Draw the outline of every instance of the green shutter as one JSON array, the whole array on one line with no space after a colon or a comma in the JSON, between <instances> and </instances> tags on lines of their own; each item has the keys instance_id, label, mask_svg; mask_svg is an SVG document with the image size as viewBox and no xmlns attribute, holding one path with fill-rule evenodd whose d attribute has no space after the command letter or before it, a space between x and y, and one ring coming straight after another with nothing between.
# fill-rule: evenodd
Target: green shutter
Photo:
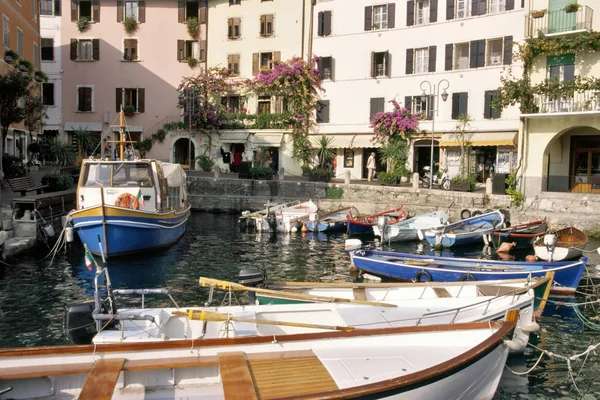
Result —
<instances>
[{"instance_id":1,"label":"green shutter","mask_svg":"<svg viewBox=\"0 0 600 400\"><path fill-rule=\"evenodd\" d=\"M547 59L547 66L549 67L561 65L574 65L575 63L575 54L561 54L563 55L552 56L548 56Z\"/></svg>"}]
</instances>

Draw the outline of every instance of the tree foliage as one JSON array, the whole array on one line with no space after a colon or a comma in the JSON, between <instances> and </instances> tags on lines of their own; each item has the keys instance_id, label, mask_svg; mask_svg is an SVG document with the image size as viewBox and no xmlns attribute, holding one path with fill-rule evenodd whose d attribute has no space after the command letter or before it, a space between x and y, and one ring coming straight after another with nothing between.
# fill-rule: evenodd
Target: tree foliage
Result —
<instances>
[{"instance_id":1,"label":"tree foliage","mask_svg":"<svg viewBox=\"0 0 600 400\"><path fill-rule=\"evenodd\" d=\"M34 141L33 140L32 133L35 131L41 132L43 128L44 123L44 119L47 117L46 112L46 107L43 103L41 96L35 95L29 92L25 98L24 117L24 123L29 131L30 138L30 142Z\"/></svg>"},{"instance_id":2,"label":"tree foliage","mask_svg":"<svg viewBox=\"0 0 600 400\"><path fill-rule=\"evenodd\" d=\"M30 75L19 72L15 70L11 70L10 72L4 75L0 75L0 122L2 130L2 143L4 143L7 136L10 125L21 122L25 117L24 109L19 106L19 99L25 97L29 92L29 85L32 79ZM4 150L0 142L0 153L4 155Z\"/></svg>"}]
</instances>

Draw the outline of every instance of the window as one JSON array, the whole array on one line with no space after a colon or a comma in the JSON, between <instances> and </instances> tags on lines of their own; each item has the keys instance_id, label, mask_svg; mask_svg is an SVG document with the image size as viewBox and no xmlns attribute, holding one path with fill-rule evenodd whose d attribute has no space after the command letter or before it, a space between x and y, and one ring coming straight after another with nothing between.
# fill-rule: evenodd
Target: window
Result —
<instances>
[{"instance_id":1,"label":"window","mask_svg":"<svg viewBox=\"0 0 600 400\"><path fill-rule=\"evenodd\" d=\"M327 36L331 34L331 11L323 11L318 13L318 19L317 23L318 25L317 30L318 36Z\"/></svg>"},{"instance_id":2,"label":"window","mask_svg":"<svg viewBox=\"0 0 600 400\"><path fill-rule=\"evenodd\" d=\"M54 61L54 39L52 38L41 38L41 57L42 61Z\"/></svg>"},{"instance_id":3,"label":"window","mask_svg":"<svg viewBox=\"0 0 600 400\"><path fill-rule=\"evenodd\" d=\"M425 73L429 71L429 48L424 48L420 49L415 49L415 73Z\"/></svg>"},{"instance_id":4,"label":"window","mask_svg":"<svg viewBox=\"0 0 600 400\"><path fill-rule=\"evenodd\" d=\"M92 8L92 1L90 0L80 0L78 3L78 18L82 18L83 17L88 18L88 20L93 21Z\"/></svg>"},{"instance_id":5,"label":"window","mask_svg":"<svg viewBox=\"0 0 600 400\"><path fill-rule=\"evenodd\" d=\"M229 0L229 4L230 6L233 5L241 5L241 0Z\"/></svg>"},{"instance_id":6,"label":"window","mask_svg":"<svg viewBox=\"0 0 600 400\"><path fill-rule=\"evenodd\" d=\"M354 166L354 150L345 148L347 149L344 149L344 167L347 168L353 168Z\"/></svg>"},{"instance_id":7,"label":"window","mask_svg":"<svg viewBox=\"0 0 600 400\"><path fill-rule=\"evenodd\" d=\"M317 102L316 121L318 123L328 123L330 122L329 111L330 104L329 100L326 100Z\"/></svg>"},{"instance_id":8,"label":"window","mask_svg":"<svg viewBox=\"0 0 600 400\"><path fill-rule=\"evenodd\" d=\"M3 15L2 21L3 39L3 43L6 48L10 48L10 24L9 20L7 16Z\"/></svg>"},{"instance_id":9,"label":"window","mask_svg":"<svg viewBox=\"0 0 600 400\"><path fill-rule=\"evenodd\" d=\"M418 25L426 24L430 22L430 0L417 0L415 4L415 24Z\"/></svg>"},{"instance_id":10,"label":"window","mask_svg":"<svg viewBox=\"0 0 600 400\"><path fill-rule=\"evenodd\" d=\"M77 86L77 112L93 112L93 88L89 86Z\"/></svg>"},{"instance_id":11,"label":"window","mask_svg":"<svg viewBox=\"0 0 600 400\"><path fill-rule=\"evenodd\" d=\"M221 104L228 109L227 110L227 111L236 113L240 111L240 96L238 95L232 95L230 96L226 96L221 98Z\"/></svg>"},{"instance_id":12,"label":"window","mask_svg":"<svg viewBox=\"0 0 600 400\"><path fill-rule=\"evenodd\" d=\"M228 38L231 39L239 39L241 36L241 19L239 18L229 18L228 21Z\"/></svg>"},{"instance_id":13,"label":"window","mask_svg":"<svg viewBox=\"0 0 600 400\"><path fill-rule=\"evenodd\" d=\"M33 65L36 70L40 70L40 54L39 47L37 43L33 43Z\"/></svg>"},{"instance_id":14,"label":"window","mask_svg":"<svg viewBox=\"0 0 600 400\"><path fill-rule=\"evenodd\" d=\"M260 36L263 37L269 37L273 35L274 31L273 22L274 18L272 14L268 14L270 15L262 15L260 18Z\"/></svg>"},{"instance_id":15,"label":"window","mask_svg":"<svg viewBox=\"0 0 600 400\"><path fill-rule=\"evenodd\" d=\"M391 77L391 66L389 62L390 58L389 52L387 51L385 52L371 52L371 63L372 61L371 69L371 76L373 77L386 76Z\"/></svg>"},{"instance_id":16,"label":"window","mask_svg":"<svg viewBox=\"0 0 600 400\"><path fill-rule=\"evenodd\" d=\"M486 65L490 66L497 65L503 65L503 39L501 38L499 39L492 39L488 40L487 47L487 56Z\"/></svg>"},{"instance_id":17,"label":"window","mask_svg":"<svg viewBox=\"0 0 600 400\"><path fill-rule=\"evenodd\" d=\"M464 18L470 16L470 8L471 0L456 0L456 18Z\"/></svg>"},{"instance_id":18,"label":"window","mask_svg":"<svg viewBox=\"0 0 600 400\"><path fill-rule=\"evenodd\" d=\"M121 112L121 107L126 108L124 107L132 108L135 112L144 113L145 93L145 89L141 88L116 88L116 112Z\"/></svg>"},{"instance_id":19,"label":"window","mask_svg":"<svg viewBox=\"0 0 600 400\"><path fill-rule=\"evenodd\" d=\"M49 106L53 106L55 105L54 101L54 83L42 83L42 97L43 105Z\"/></svg>"},{"instance_id":20,"label":"window","mask_svg":"<svg viewBox=\"0 0 600 400\"><path fill-rule=\"evenodd\" d=\"M239 54L235 54L233 55L228 55L228 68L230 71L231 76L238 76L240 73L240 56Z\"/></svg>"},{"instance_id":21,"label":"window","mask_svg":"<svg viewBox=\"0 0 600 400\"><path fill-rule=\"evenodd\" d=\"M317 64L321 79L325 80L326 79L333 80L333 58L329 56L330 57L324 57L320 58Z\"/></svg>"},{"instance_id":22,"label":"window","mask_svg":"<svg viewBox=\"0 0 600 400\"><path fill-rule=\"evenodd\" d=\"M433 115L430 107L433 103L433 96L424 96L406 96L404 106L408 109L414 114L423 113L426 120L431 120Z\"/></svg>"},{"instance_id":23,"label":"window","mask_svg":"<svg viewBox=\"0 0 600 400\"><path fill-rule=\"evenodd\" d=\"M575 54L562 54L564 55L552 56L547 57L548 74L548 78L551 79L561 81L570 81L574 79L575 59Z\"/></svg>"},{"instance_id":24,"label":"window","mask_svg":"<svg viewBox=\"0 0 600 400\"><path fill-rule=\"evenodd\" d=\"M388 3L388 4L373 6L365 6L364 23L364 30L366 31L384 29L391 29L395 27L395 3ZM411 11L411 15L414 17Z\"/></svg>"},{"instance_id":25,"label":"window","mask_svg":"<svg viewBox=\"0 0 600 400\"><path fill-rule=\"evenodd\" d=\"M75 39L75 45L76 55L75 60L94 60L94 51L93 40L88 39L84 39L78 40Z\"/></svg>"},{"instance_id":26,"label":"window","mask_svg":"<svg viewBox=\"0 0 600 400\"><path fill-rule=\"evenodd\" d=\"M462 92L460 93L452 93L452 119L459 119L461 115L468 115L468 92Z\"/></svg>"},{"instance_id":27,"label":"window","mask_svg":"<svg viewBox=\"0 0 600 400\"><path fill-rule=\"evenodd\" d=\"M505 11L505 0L489 0L489 13L497 13Z\"/></svg>"},{"instance_id":28,"label":"window","mask_svg":"<svg viewBox=\"0 0 600 400\"><path fill-rule=\"evenodd\" d=\"M266 114L270 114L271 112L271 97L269 96L259 96L258 101L258 107L257 114L259 115Z\"/></svg>"},{"instance_id":29,"label":"window","mask_svg":"<svg viewBox=\"0 0 600 400\"><path fill-rule=\"evenodd\" d=\"M124 4L124 17L127 18L131 18L137 21L138 19L138 1L125 1Z\"/></svg>"},{"instance_id":30,"label":"window","mask_svg":"<svg viewBox=\"0 0 600 400\"><path fill-rule=\"evenodd\" d=\"M201 61L203 61L203 53L201 47L201 43L196 40L187 40L189 41L182 40L178 40L178 59L180 62L184 62L191 58Z\"/></svg>"},{"instance_id":31,"label":"window","mask_svg":"<svg viewBox=\"0 0 600 400\"><path fill-rule=\"evenodd\" d=\"M253 53L252 66L252 71L253 75L258 74L261 68L266 68L270 69L273 65L273 63L281 61L281 52L275 51L276 52L258 53Z\"/></svg>"},{"instance_id":32,"label":"window","mask_svg":"<svg viewBox=\"0 0 600 400\"><path fill-rule=\"evenodd\" d=\"M40 0L40 15L45 15L52 16L53 14L53 4L54 0Z\"/></svg>"},{"instance_id":33,"label":"window","mask_svg":"<svg viewBox=\"0 0 600 400\"><path fill-rule=\"evenodd\" d=\"M31 1L32 7L32 19L35 21L37 21L38 6L37 1L38 0L33 0Z\"/></svg>"},{"instance_id":34,"label":"window","mask_svg":"<svg viewBox=\"0 0 600 400\"><path fill-rule=\"evenodd\" d=\"M383 29L388 29L388 5L381 5L379 6L373 6L373 23L372 30Z\"/></svg>"},{"instance_id":35,"label":"window","mask_svg":"<svg viewBox=\"0 0 600 400\"><path fill-rule=\"evenodd\" d=\"M123 48L123 60L126 61L134 61L138 60L138 40L136 39L124 39Z\"/></svg>"},{"instance_id":36,"label":"window","mask_svg":"<svg viewBox=\"0 0 600 400\"><path fill-rule=\"evenodd\" d=\"M23 32L21 29L17 28L17 52L20 57L24 56L23 55Z\"/></svg>"},{"instance_id":37,"label":"window","mask_svg":"<svg viewBox=\"0 0 600 400\"><path fill-rule=\"evenodd\" d=\"M454 48L454 69L465 69L469 68L469 43L457 43Z\"/></svg>"},{"instance_id":38,"label":"window","mask_svg":"<svg viewBox=\"0 0 600 400\"><path fill-rule=\"evenodd\" d=\"M199 16L198 10L199 8L199 2L197 1L189 1L189 0L186 2L185 15L185 19L198 18Z\"/></svg>"},{"instance_id":39,"label":"window","mask_svg":"<svg viewBox=\"0 0 600 400\"><path fill-rule=\"evenodd\" d=\"M376 114L384 112L385 104L385 99L383 98L371 98L370 101L370 114L369 121L373 120Z\"/></svg>"},{"instance_id":40,"label":"window","mask_svg":"<svg viewBox=\"0 0 600 400\"><path fill-rule=\"evenodd\" d=\"M270 53L260 53L260 68L272 68L272 61L273 54L269 52Z\"/></svg>"},{"instance_id":41,"label":"window","mask_svg":"<svg viewBox=\"0 0 600 400\"><path fill-rule=\"evenodd\" d=\"M485 91L484 116L485 119L495 119L500 118L501 114L501 110L495 107L494 106L494 101L498 98L500 94L498 90L494 90L490 91Z\"/></svg>"}]
</instances>

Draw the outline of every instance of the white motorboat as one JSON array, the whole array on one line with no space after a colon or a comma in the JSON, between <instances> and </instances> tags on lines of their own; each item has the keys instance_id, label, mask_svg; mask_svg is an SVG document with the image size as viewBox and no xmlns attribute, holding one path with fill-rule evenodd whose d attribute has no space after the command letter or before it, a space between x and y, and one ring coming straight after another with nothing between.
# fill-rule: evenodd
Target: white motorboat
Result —
<instances>
[{"instance_id":1,"label":"white motorboat","mask_svg":"<svg viewBox=\"0 0 600 400\"><path fill-rule=\"evenodd\" d=\"M386 220L382 218L382 224L373 225L373 231L375 235L380 237L382 241L391 241L389 242L423 240L425 232L433 228L444 225L448 222L448 214L442 211L436 211L434 212L415 216L406 220L388 224Z\"/></svg>"}]
</instances>

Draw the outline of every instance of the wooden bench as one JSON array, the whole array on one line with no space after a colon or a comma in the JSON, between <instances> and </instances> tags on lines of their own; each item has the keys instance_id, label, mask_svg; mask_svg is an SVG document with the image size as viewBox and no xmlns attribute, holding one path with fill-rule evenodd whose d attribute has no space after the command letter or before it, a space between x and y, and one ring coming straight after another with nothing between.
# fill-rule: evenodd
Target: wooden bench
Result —
<instances>
[{"instance_id":1,"label":"wooden bench","mask_svg":"<svg viewBox=\"0 0 600 400\"><path fill-rule=\"evenodd\" d=\"M49 185L37 185L34 181L32 175L25 175L27 176L16 178L10 179L6 179L10 187L13 192L20 192L22 197L26 196L27 192L35 190L37 194L41 194L43 189L47 188Z\"/></svg>"}]
</instances>

